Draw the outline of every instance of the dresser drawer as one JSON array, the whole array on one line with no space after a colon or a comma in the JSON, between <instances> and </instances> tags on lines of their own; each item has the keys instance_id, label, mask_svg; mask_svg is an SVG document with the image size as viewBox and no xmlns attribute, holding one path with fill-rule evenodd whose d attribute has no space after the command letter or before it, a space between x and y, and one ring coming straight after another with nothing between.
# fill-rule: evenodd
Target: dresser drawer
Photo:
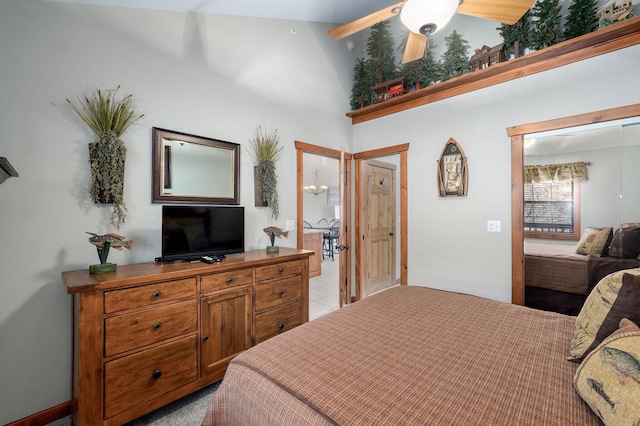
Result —
<instances>
[{"instance_id":1,"label":"dresser drawer","mask_svg":"<svg viewBox=\"0 0 640 426\"><path fill-rule=\"evenodd\" d=\"M143 402L152 399L197 379L196 345L196 336L193 335L180 340L109 362L105 364L105 403L104 412L105 418L109 418Z\"/></svg>"},{"instance_id":2,"label":"dresser drawer","mask_svg":"<svg viewBox=\"0 0 640 426\"><path fill-rule=\"evenodd\" d=\"M256 267L256 282L259 282L273 279L293 275L297 275L301 274L302 266L301 261L291 261L270 265Z\"/></svg>"},{"instance_id":3,"label":"dresser drawer","mask_svg":"<svg viewBox=\"0 0 640 426\"><path fill-rule=\"evenodd\" d=\"M105 356L107 357L133 349L158 342L171 337L179 336L197 330L197 299L187 301L110 318L105 320Z\"/></svg>"},{"instance_id":4,"label":"dresser drawer","mask_svg":"<svg viewBox=\"0 0 640 426\"><path fill-rule=\"evenodd\" d=\"M155 283L137 287L105 292L104 299L105 309L105 313L110 313L145 306L156 303L163 302L190 296L195 295L197 289L195 276L193 278Z\"/></svg>"},{"instance_id":5,"label":"dresser drawer","mask_svg":"<svg viewBox=\"0 0 640 426\"><path fill-rule=\"evenodd\" d=\"M202 292L206 292L224 289L237 286L253 284L253 269L251 268L242 269L229 271L208 275L202 276L201 286Z\"/></svg>"},{"instance_id":6,"label":"dresser drawer","mask_svg":"<svg viewBox=\"0 0 640 426\"><path fill-rule=\"evenodd\" d=\"M262 284L256 286L255 299L255 307L256 311L260 311L296 301L302 299L302 281L300 276L293 276Z\"/></svg>"},{"instance_id":7,"label":"dresser drawer","mask_svg":"<svg viewBox=\"0 0 640 426\"><path fill-rule=\"evenodd\" d=\"M255 332L256 344L276 335L302 324L302 302L298 302L267 311L256 315L256 328Z\"/></svg>"}]
</instances>

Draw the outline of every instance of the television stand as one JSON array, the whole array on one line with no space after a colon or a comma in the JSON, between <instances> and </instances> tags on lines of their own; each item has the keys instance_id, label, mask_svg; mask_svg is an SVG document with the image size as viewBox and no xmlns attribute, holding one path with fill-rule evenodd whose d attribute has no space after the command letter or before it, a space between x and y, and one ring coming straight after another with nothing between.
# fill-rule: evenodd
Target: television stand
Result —
<instances>
[{"instance_id":1,"label":"television stand","mask_svg":"<svg viewBox=\"0 0 640 426\"><path fill-rule=\"evenodd\" d=\"M62 277L68 293L73 296L74 343L73 378L73 424L88 425L121 425L221 379L229 363L236 355L252 346L308 321L309 309L309 258L313 251L281 248L279 254L267 254L265 249L227 255L225 261L212 264L181 262L168 263L154 262L118 266L117 271L98 275L89 274L88 269L63 272Z\"/></svg>"}]
</instances>

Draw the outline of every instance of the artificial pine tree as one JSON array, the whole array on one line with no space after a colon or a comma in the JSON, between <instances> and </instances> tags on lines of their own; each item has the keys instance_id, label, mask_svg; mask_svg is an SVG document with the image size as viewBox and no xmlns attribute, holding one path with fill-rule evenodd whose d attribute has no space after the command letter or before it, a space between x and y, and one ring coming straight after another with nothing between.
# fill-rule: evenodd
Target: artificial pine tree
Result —
<instances>
[{"instance_id":1,"label":"artificial pine tree","mask_svg":"<svg viewBox=\"0 0 640 426\"><path fill-rule=\"evenodd\" d=\"M426 47L424 56L418 60L412 61L402 65L400 73L405 78L408 85L417 89L433 84L440 79L440 68L441 64L434 59L433 52L436 46L429 38ZM406 36L404 45L406 46L407 37Z\"/></svg>"},{"instance_id":2,"label":"artificial pine tree","mask_svg":"<svg viewBox=\"0 0 640 426\"><path fill-rule=\"evenodd\" d=\"M354 68L354 79L350 101L351 110L354 110L369 105L371 100L371 87L376 84L375 78L372 78L368 61L363 58L356 59L356 64Z\"/></svg>"},{"instance_id":3,"label":"artificial pine tree","mask_svg":"<svg viewBox=\"0 0 640 426\"><path fill-rule=\"evenodd\" d=\"M568 13L564 31L564 38L568 40L594 31L598 26L598 18L597 16L598 4L597 0L573 0L568 9Z\"/></svg>"},{"instance_id":4,"label":"artificial pine tree","mask_svg":"<svg viewBox=\"0 0 640 426\"><path fill-rule=\"evenodd\" d=\"M377 74L377 83L380 83L391 80L397 77L397 69L395 59L393 52L393 37L388 29L389 21L381 21L371 27L371 31L370 36L367 42L367 52L369 56L368 66L370 67L371 72Z\"/></svg>"},{"instance_id":5,"label":"artificial pine tree","mask_svg":"<svg viewBox=\"0 0 640 426\"><path fill-rule=\"evenodd\" d=\"M500 34L504 41L508 54L512 52L516 58L524 54L524 49L529 47L529 38L531 30L530 15L530 10L528 10L514 25L508 25L504 24L497 28L499 30Z\"/></svg>"},{"instance_id":6,"label":"artificial pine tree","mask_svg":"<svg viewBox=\"0 0 640 426\"><path fill-rule=\"evenodd\" d=\"M462 74L469 72L470 68L467 53L469 49L469 45L467 41L463 39L461 34L458 34L455 29L452 34L444 38L447 48L443 55L442 66L442 81L447 80Z\"/></svg>"},{"instance_id":7,"label":"artificial pine tree","mask_svg":"<svg viewBox=\"0 0 640 426\"><path fill-rule=\"evenodd\" d=\"M424 57L421 61L422 69L422 77L421 84L425 86L431 85L436 83L442 79L442 63L434 58L434 51L437 46L429 40L427 46L426 52Z\"/></svg>"},{"instance_id":8,"label":"artificial pine tree","mask_svg":"<svg viewBox=\"0 0 640 426\"><path fill-rule=\"evenodd\" d=\"M539 0L534 6L531 11L532 21L532 31L530 35L530 47L536 50L542 49L558 43L562 41L561 16L561 10L559 4L559 0Z\"/></svg>"}]
</instances>

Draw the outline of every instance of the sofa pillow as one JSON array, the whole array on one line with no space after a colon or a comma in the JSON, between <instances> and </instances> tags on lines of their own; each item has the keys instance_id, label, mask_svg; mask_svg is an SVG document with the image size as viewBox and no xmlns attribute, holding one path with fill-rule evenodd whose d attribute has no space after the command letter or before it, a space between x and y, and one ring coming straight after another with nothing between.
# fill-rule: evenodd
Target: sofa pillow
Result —
<instances>
[{"instance_id":1,"label":"sofa pillow","mask_svg":"<svg viewBox=\"0 0 640 426\"><path fill-rule=\"evenodd\" d=\"M587 298L577 317L574 334L571 341L569 360L578 362L590 352L617 328L622 318L627 318L636 323L640 323L640 268L617 271L606 276L596 285Z\"/></svg>"},{"instance_id":2,"label":"sofa pillow","mask_svg":"<svg viewBox=\"0 0 640 426\"><path fill-rule=\"evenodd\" d=\"M587 227L584 232L577 246L576 253L580 254L596 256L598 257L607 255L607 251L612 235L612 227L595 228L591 227Z\"/></svg>"},{"instance_id":3,"label":"sofa pillow","mask_svg":"<svg viewBox=\"0 0 640 426\"><path fill-rule=\"evenodd\" d=\"M640 371L640 328L633 323L625 324L621 321L620 328L607 338L593 351L588 355L578 369L574 377L574 385L577 392L582 398L606 425L635 425L640 424Z\"/></svg>"},{"instance_id":4,"label":"sofa pillow","mask_svg":"<svg viewBox=\"0 0 640 426\"><path fill-rule=\"evenodd\" d=\"M640 227L624 227L616 230L609 246L608 255L614 257L629 259L636 259L640 254Z\"/></svg>"}]
</instances>

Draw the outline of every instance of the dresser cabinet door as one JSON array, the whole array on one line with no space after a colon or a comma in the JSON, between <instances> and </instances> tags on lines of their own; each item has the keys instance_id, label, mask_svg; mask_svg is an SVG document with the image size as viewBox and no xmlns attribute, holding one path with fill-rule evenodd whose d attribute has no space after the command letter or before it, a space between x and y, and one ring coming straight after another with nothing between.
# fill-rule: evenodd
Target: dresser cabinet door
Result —
<instances>
[{"instance_id":1,"label":"dresser cabinet door","mask_svg":"<svg viewBox=\"0 0 640 426\"><path fill-rule=\"evenodd\" d=\"M246 287L224 293L201 298L201 377L216 373L221 379L227 366L233 357L251 346L252 287Z\"/></svg>"}]
</instances>

